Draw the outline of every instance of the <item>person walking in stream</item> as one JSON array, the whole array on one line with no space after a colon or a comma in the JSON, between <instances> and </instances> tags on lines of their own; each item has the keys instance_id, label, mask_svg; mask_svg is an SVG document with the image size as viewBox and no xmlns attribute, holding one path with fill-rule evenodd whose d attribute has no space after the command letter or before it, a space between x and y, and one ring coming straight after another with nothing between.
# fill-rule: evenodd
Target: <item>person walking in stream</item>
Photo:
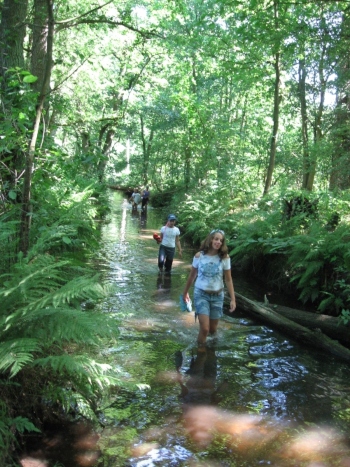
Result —
<instances>
[{"instance_id":1,"label":"person walking in stream","mask_svg":"<svg viewBox=\"0 0 350 467\"><path fill-rule=\"evenodd\" d=\"M170 214L167 219L167 224L160 229L160 237L161 239L158 256L158 262L159 272L163 272L165 269L165 273L169 274L171 273L172 265L175 254L176 246L180 257L182 257L182 250L180 242L180 230L175 226L176 218L175 214Z\"/></svg>"},{"instance_id":2,"label":"person walking in stream","mask_svg":"<svg viewBox=\"0 0 350 467\"><path fill-rule=\"evenodd\" d=\"M150 195L149 186L148 186L143 190L142 195L142 210L146 210L149 201Z\"/></svg>"},{"instance_id":3,"label":"person walking in stream","mask_svg":"<svg viewBox=\"0 0 350 467\"><path fill-rule=\"evenodd\" d=\"M141 194L140 194L138 189L136 188L135 187L134 191L131 196L129 200L132 204L132 210L137 210L138 206L141 202Z\"/></svg>"},{"instance_id":4,"label":"person walking in stream","mask_svg":"<svg viewBox=\"0 0 350 467\"><path fill-rule=\"evenodd\" d=\"M183 292L183 300L187 303L190 299L188 292L194 281L194 304L196 317L198 316L199 325L198 346L205 346L208 335L214 336L217 330L219 319L223 316L224 286L223 278L225 278L226 287L230 297L230 303L229 312L232 313L236 308L236 303L232 278L231 273L231 261L229 256L225 238L224 230L216 229L211 231L202 243L200 249L193 258L192 267Z\"/></svg>"}]
</instances>

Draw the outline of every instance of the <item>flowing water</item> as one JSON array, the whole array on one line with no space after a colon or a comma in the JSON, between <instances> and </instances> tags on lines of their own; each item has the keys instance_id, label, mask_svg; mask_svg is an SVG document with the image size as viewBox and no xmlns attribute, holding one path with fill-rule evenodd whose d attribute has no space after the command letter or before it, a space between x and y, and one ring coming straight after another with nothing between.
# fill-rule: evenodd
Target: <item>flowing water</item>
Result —
<instances>
[{"instance_id":1,"label":"flowing water","mask_svg":"<svg viewBox=\"0 0 350 467\"><path fill-rule=\"evenodd\" d=\"M183 241L184 253L182 260L176 255L171 276L159 275L157 264L158 246L151 236L160 229L164 216L150 207L146 213L134 212L120 194L113 192L111 196L112 211L110 222L104 226L101 246L97 256L97 264L105 281L117 284L117 292L102 304L101 312L114 313L120 320L120 331L114 346L101 351L107 361L119 369L122 387L103 404L100 412L101 430L96 433L79 424L74 425L72 432L64 428L57 450L41 447L41 457L30 452L31 460L43 463L32 464L22 461L22 466L109 467L198 466L249 466L324 467L329 466L350 467L350 450L348 436L350 424L350 379L347 365L326 354L316 352L297 343L260 323L252 321L239 310L221 319L217 339L209 342L205 351L197 352L196 341L198 327L193 313L181 312L179 305L179 296L187 279L194 250ZM236 291L254 300L263 301L264 291L238 277L233 277ZM288 305L280 297L276 297L277 303Z\"/></svg>"}]
</instances>

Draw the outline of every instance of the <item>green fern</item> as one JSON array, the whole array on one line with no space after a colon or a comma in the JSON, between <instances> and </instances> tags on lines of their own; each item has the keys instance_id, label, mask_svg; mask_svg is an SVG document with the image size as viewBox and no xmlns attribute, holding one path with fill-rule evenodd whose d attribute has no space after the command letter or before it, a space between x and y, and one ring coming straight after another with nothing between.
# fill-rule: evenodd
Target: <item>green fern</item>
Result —
<instances>
[{"instance_id":1,"label":"green fern","mask_svg":"<svg viewBox=\"0 0 350 467\"><path fill-rule=\"evenodd\" d=\"M309 301L319 301L320 310L326 312L328 306L333 305L328 309L333 308L339 309L340 303L344 303L340 295L345 295L341 289L339 279L349 277L349 273L345 270L346 264L346 258L350 251L348 237L348 230L347 226L341 226L333 232L330 233L316 225L311 229L309 233L296 237L288 258L288 263L291 268L291 281L297 282L297 287L302 290L300 297L304 302ZM338 301L334 294L334 287L338 284L337 289L339 290ZM329 294L335 298L330 300ZM328 296L324 299L320 298L325 295Z\"/></svg>"},{"instance_id":2,"label":"green fern","mask_svg":"<svg viewBox=\"0 0 350 467\"><path fill-rule=\"evenodd\" d=\"M2 215L0 219L0 272L9 269L17 260L18 229L20 224L18 221L13 221L10 216Z\"/></svg>"},{"instance_id":3,"label":"green fern","mask_svg":"<svg viewBox=\"0 0 350 467\"><path fill-rule=\"evenodd\" d=\"M67 252L84 252L88 246L91 248L96 247L97 243L96 238L97 227L94 221L98 207L93 206L91 197L95 189L95 184L82 189L79 186L75 192L70 186L68 196L66 190L58 189L55 185L50 192L49 201L45 199L42 200L38 211L32 221L31 233L32 243L31 248L28 254L28 259L31 260L37 256L48 252L55 255L61 254Z\"/></svg>"},{"instance_id":4,"label":"green fern","mask_svg":"<svg viewBox=\"0 0 350 467\"><path fill-rule=\"evenodd\" d=\"M11 418L11 423L14 430L18 431L19 433L23 433L24 431L35 432L40 433L41 431L31 423L28 419L21 417L16 417L12 419Z\"/></svg>"},{"instance_id":5,"label":"green fern","mask_svg":"<svg viewBox=\"0 0 350 467\"><path fill-rule=\"evenodd\" d=\"M51 356L36 359L32 366L38 366L42 368L49 368L59 376L64 375L69 375L69 377L76 385L81 386L82 382L86 387L86 384L101 389L108 385L117 384L119 380L112 367L108 364L99 363L90 357L85 355L67 354L56 356Z\"/></svg>"},{"instance_id":6,"label":"green fern","mask_svg":"<svg viewBox=\"0 0 350 467\"><path fill-rule=\"evenodd\" d=\"M69 401L75 400L76 410L92 417L96 406L96 401L101 395L103 388L120 384L119 373L112 367L96 360L103 339L113 340L119 333L118 323L113 316L96 311L83 309L82 302L97 303L115 289L112 285L102 286L98 277L88 269L72 266L68 260L59 261L47 254L31 256L32 260L22 259L20 263L13 266L11 273L1 276L0 300L2 304L0 312L0 381L5 382L11 380L21 385L31 407L52 401L62 403L61 409L68 406L66 401L67 391L70 392ZM35 386L32 397L30 386ZM12 397L11 393L6 396L8 401ZM34 373L37 378L34 383L33 377ZM15 413L20 409L16 408Z\"/></svg>"},{"instance_id":7,"label":"green fern","mask_svg":"<svg viewBox=\"0 0 350 467\"><path fill-rule=\"evenodd\" d=\"M37 339L21 338L16 338L18 339L9 340L0 343L0 373L5 372L10 369L10 377L14 376L20 371L22 367L28 364L33 361L34 357L33 358L34 353L38 351L40 346Z\"/></svg>"}]
</instances>

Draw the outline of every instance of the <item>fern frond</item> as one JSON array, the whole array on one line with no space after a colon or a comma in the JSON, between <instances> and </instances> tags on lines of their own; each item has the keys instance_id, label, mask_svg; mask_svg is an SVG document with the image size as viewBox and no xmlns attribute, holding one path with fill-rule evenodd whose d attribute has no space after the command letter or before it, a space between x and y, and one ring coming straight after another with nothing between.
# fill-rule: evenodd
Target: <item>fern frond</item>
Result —
<instances>
[{"instance_id":1,"label":"fern frond","mask_svg":"<svg viewBox=\"0 0 350 467\"><path fill-rule=\"evenodd\" d=\"M42 255L33 262L29 264L24 264L21 268L17 268L17 274L13 275L10 280L4 283L5 287L0 290L0 300L3 306L2 313L9 314L14 308L18 310L20 308L24 314L50 306L58 306L61 304L73 302L75 300L98 300L104 297L111 292L113 286L109 285L101 286L97 275L92 276L87 274L87 271L82 268L68 268L69 263L65 261L56 262L50 255ZM74 272L78 276L70 280ZM8 278L3 276L4 279Z\"/></svg>"},{"instance_id":2,"label":"fern frond","mask_svg":"<svg viewBox=\"0 0 350 467\"><path fill-rule=\"evenodd\" d=\"M99 363L85 355L73 355L65 354L58 356L52 356L36 359L33 363L34 366L39 366L42 368L50 368L55 373L60 376L64 375L69 377L80 389L88 384L101 389L107 386L118 384L117 374L111 365Z\"/></svg>"},{"instance_id":3,"label":"fern frond","mask_svg":"<svg viewBox=\"0 0 350 467\"><path fill-rule=\"evenodd\" d=\"M0 299L4 305L4 308L8 307L13 300L17 303L31 301L31 296L37 297L44 295L53 288L58 288L63 284L65 279L62 270L69 263L66 261L55 262L53 258L48 256L46 257L41 257L35 265L22 266L20 273L12 276L10 281L5 283L6 288L0 289Z\"/></svg>"},{"instance_id":4,"label":"fern frond","mask_svg":"<svg viewBox=\"0 0 350 467\"><path fill-rule=\"evenodd\" d=\"M11 420L13 428L20 433L24 433L25 431L32 432L41 433L41 430L36 427L35 426L35 425L26 418L21 417L19 416Z\"/></svg>"},{"instance_id":5,"label":"fern frond","mask_svg":"<svg viewBox=\"0 0 350 467\"><path fill-rule=\"evenodd\" d=\"M39 349L39 344L36 339L24 338L15 339L3 342L0 343L0 372L4 373L10 370L10 376L11 378L17 374L24 366L33 361L33 353Z\"/></svg>"},{"instance_id":6,"label":"fern frond","mask_svg":"<svg viewBox=\"0 0 350 467\"><path fill-rule=\"evenodd\" d=\"M55 342L61 341L66 342L70 340L76 343L81 343L94 345L97 344L100 338L110 338L119 334L118 324L116 320L103 314L90 311L84 311L72 308L68 306L57 307L59 308L50 307L36 310L29 313L24 313L21 309L14 313L10 316L0 321L1 330L0 335L1 340L9 339L13 336L31 337L40 340L40 348L46 348L51 346Z\"/></svg>"},{"instance_id":7,"label":"fern frond","mask_svg":"<svg viewBox=\"0 0 350 467\"><path fill-rule=\"evenodd\" d=\"M324 261L310 261L304 264L306 265L305 269L300 278L298 284L298 288L302 288L304 285L309 284L313 286L317 283L317 278L324 265Z\"/></svg>"},{"instance_id":8,"label":"fern frond","mask_svg":"<svg viewBox=\"0 0 350 467\"><path fill-rule=\"evenodd\" d=\"M97 300L105 297L108 290L107 286L103 286L98 282L99 278L97 275L93 277L86 277L82 276L74 279L67 283L58 290L57 290L52 299L53 306L58 306L62 304L67 303L77 298L84 299Z\"/></svg>"},{"instance_id":9,"label":"fern frond","mask_svg":"<svg viewBox=\"0 0 350 467\"><path fill-rule=\"evenodd\" d=\"M76 299L85 300L89 299L94 300L103 298L105 295L105 289L97 283L97 276L93 277L81 276L66 283L61 287L58 288L58 277L55 275L50 277L46 283L44 277L38 287L31 291L35 293L27 297L28 305L23 307L23 313L29 312L33 310L40 309L51 304L56 307L62 304L72 302ZM40 292L39 286L40 288L47 292L38 297L36 297Z\"/></svg>"}]
</instances>

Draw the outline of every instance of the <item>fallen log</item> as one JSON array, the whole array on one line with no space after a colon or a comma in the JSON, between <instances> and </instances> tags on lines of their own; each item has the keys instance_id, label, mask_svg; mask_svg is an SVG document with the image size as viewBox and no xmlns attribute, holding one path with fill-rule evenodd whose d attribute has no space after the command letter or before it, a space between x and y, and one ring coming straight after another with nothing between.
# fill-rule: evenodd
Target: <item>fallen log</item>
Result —
<instances>
[{"instance_id":1,"label":"fallen log","mask_svg":"<svg viewBox=\"0 0 350 467\"><path fill-rule=\"evenodd\" d=\"M318 348L328 352L345 361L350 362L350 350L334 340L323 334L320 329L315 330L311 330L285 317L280 315L269 307L265 306L246 298L238 293L235 293L236 296L237 308L245 311L252 317L260 321L262 321L270 325L301 343L308 345L314 348Z\"/></svg>"},{"instance_id":2,"label":"fallen log","mask_svg":"<svg viewBox=\"0 0 350 467\"><path fill-rule=\"evenodd\" d=\"M343 324L341 324L338 318L326 315L313 313L299 310L279 305L270 305L268 307L279 314L297 323L310 329L319 329L329 337L337 340L346 346L350 346L350 328Z\"/></svg>"}]
</instances>

